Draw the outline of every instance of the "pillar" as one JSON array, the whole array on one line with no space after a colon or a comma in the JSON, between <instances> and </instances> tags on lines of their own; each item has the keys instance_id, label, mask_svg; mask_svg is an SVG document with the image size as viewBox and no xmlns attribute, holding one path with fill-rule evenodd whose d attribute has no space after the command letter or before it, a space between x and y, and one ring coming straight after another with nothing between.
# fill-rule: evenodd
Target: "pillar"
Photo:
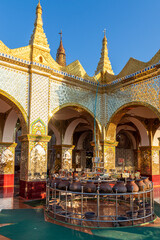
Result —
<instances>
[{"instance_id":1,"label":"pillar","mask_svg":"<svg viewBox=\"0 0 160 240\"><path fill-rule=\"evenodd\" d=\"M15 148L17 144L17 143L4 142L0 142L0 158L1 162L0 167L0 188L3 188L3 196L8 196L13 195L14 191L14 171L15 153Z\"/></svg>"},{"instance_id":2,"label":"pillar","mask_svg":"<svg viewBox=\"0 0 160 240\"><path fill-rule=\"evenodd\" d=\"M76 149L73 151L74 155L74 159L73 157L74 163L72 165L74 169L79 168L83 169L86 168L86 150L82 149Z\"/></svg>"},{"instance_id":3,"label":"pillar","mask_svg":"<svg viewBox=\"0 0 160 240\"><path fill-rule=\"evenodd\" d=\"M142 175L149 176L150 180L152 180L155 186L156 185L160 185L160 146L144 146L146 147L141 147L139 148L140 152L140 171Z\"/></svg>"},{"instance_id":4,"label":"pillar","mask_svg":"<svg viewBox=\"0 0 160 240\"><path fill-rule=\"evenodd\" d=\"M43 136L39 135L35 135L27 134L28 135L23 135L18 138L21 142L21 152L20 173L20 196L27 199L33 199L44 198L45 196L46 188L47 166L47 144L50 140L50 136L44 135Z\"/></svg>"},{"instance_id":5,"label":"pillar","mask_svg":"<svg viewBox=\"0 0 160 240\"><path fill-rule=\"evenodd\" d=\"M55 172L57 172L61 169L66 170L68 170L72 169L72 150L73 150L75 146L73 145L66 145L62 144L64 145L54 145L55 151L56 149L55 160Z\"/></svg>"},{"instance_id":6,"label":"pillar","mask_svg":"<svg viewBox=\"0 0 160 240\"><path fill-rule=\"evenodd\" d=\"M104 164L104 169L107 170L108 173L110 169L115 169L115 156L116 158L115 153L116 147L118 144L118 142L114 141L116 142L108 141L104 141L100 143L102 147L102 153Z\"/></svg>"}]
</instances>

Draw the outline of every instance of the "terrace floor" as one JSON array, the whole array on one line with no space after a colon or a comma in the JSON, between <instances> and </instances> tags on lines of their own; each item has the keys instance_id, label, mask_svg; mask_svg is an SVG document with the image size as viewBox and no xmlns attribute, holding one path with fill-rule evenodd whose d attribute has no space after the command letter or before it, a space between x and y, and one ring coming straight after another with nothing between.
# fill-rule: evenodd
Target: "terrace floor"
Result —
<instances>
[{"instance_id":1,"label":"terrace floor","mask_svg":"<svg viewBox=\"0 0 160 240\"><path fill-rule=\"evenodd\" d=\"M123 239L124 240L132 239L137 240L146 239L144 240L160 239L160 188L158 187L154 189L155 211L158 217L156 221L150 224L138 227L125 227L115 228L111 227L106 230L95 230L82 232L78 228L74 228L70 229L63 226L63 224L59 225L45 221L44 214L44 206L45 200L37 201L28 201L23 199L18 196L18 189L15 188L14 196L10 191L3 193L1 188L0 193L0 240L5 240L9 239L16 240L42 240L46 239L63 240L81 240L85 239L90 240L101 240L99 239L119 240Z\"/></svg>"}]
</instances>

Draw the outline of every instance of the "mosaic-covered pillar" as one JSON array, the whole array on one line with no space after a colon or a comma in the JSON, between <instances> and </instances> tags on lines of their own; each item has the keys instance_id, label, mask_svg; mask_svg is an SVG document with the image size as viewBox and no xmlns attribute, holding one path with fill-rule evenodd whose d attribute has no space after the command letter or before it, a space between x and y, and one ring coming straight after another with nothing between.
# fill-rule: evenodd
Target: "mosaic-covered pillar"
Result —
<instances>
[{"instance_id":1,"label":"mosaic-covered pillar","mask_svg":"<svg viewBox=\"0 0 160 240\"><path fill-rule=\"evenodd\" d=\"M118 144L119 143L115 141L115 142L108 141L105 141L101 142L101 143L103 155L104 167L104 168L108 173L110 169L115 169L115 153L116 147Z\"/></svg>"},{"instance_id":2,"label":"mosaic-covered pillar","mask_svg":"<svg viewBox=\"0 0 160 240\"><path fill-rule=\"evenodd\" d=\"M149 176L150 178L154 183L156 186L160 181L160 147L158 146L146 146L144 147L140 147L140 171L142 175Z\"/></svg>"},{"instance_id":3,"label":"mosaic-covered pillar","mask_svg":"<svg viewBox=\"0 0 160 240\"><path fill-rule=\"evenodd\" d=\"M106 171L109 172L110 169L115 169L115 149L118 143L119 142L102 141L101 141L99 145L95 150L95 146L94 142L91 142L91 145L94 146L94 158L95 156L98 157L99 155L99 162L101 163L97 163L93 161L93 170L96 167L97 170L99 166L99 169L103 166Z\"/></svg>"},{"instance_id":4,"label":"mosaic-covered pillar","mask_svg":"<svg viewBox=\"0 0 160 240\"><path fill-rule=\"evenodd\" d=\"M103 167L103 147L99 144L97 143L95 147L95 142L91 142L91 146L93 146L93 151L92 166L92 170L94 171L98 171L102 169L101 167ZM97 162L96 157L100 158L99 159Z\"/></svg>"},{"instance_id":5,"label":"mosaic-covered pillar","mask_svg":"<svg viewBox=\"0 0 160 240\"><path fill-rule=\"evenodd\" d=\"M22 144L21 147L21 157L20 170L21 168L20 175L20 196L28 199L43 198L45 197L45 191L46 193L45 185L46 187L47 167L47 144L50 140L50 136L42 136L27 134L29 135L23 135L19 137L20 140Z\"/></svg>"},{"instance_id":6,"label":"mosaic-covered pillar","mask_svg":"<svg viewBox=\"0 0 160 240\"><path fill-rule=\"evenodd\" d=\"M86 151L82 149L74 149L76 150L72 151L72 169L73 167L76 171L77 168L81 169L79 168L83 169L86 168Z\"/></svg>"},{"instance_id":7,"label":"mosaic-covered pillar","mask_svg":"<svg viewBox=\"0 0 160 240\"><path fill-rule=\"evenodd\" d=\"M36 69L34 65L31 65L30 71L29 82L29 92L28 125L28 132L24 133L25 134L18 138L21 142L21 151L20 174L20 196L28 199L32 199L41 198L45 197L46 189L47 167L47 144L51 137L47 135L48 133L49 96L49 92L50 74Z\"/></svg>"},{"instance_id":8,"label":"mosaic-covered pillar","mask_svg":"<svg viewBox=\"0 0 160 240\"><path fill-rule=\"evenodd\" d=\"M14 192L14 170L15 152L15 148L17 144L18 143L0 142L0 187L3 188L1 187L5 188L6 193L3 194L5 195L9 193L9 194L13 194Z\"/></svg>"},{"instance_id":9,"label":"mosaic-covered pillar","mask_svg":"<svg viewBox=\"0 0 160 240\"><path fill-rule=\"evenodd\" d=\"M141 167L141 153L140 149L137 149L137 165L134 166L136 167L135 170L140 171Z\"/></svg>"},{"instance_id":10,"label":"mosaic-covered pillar","mask_svg":"<svg viewBox=\"0 0 160 240\"><path fill-rule=\"evenodd\" d=\"M73 150L75 146L73 145L56 145L55 144L54 149L56 149L55 160L55 172L57 172L61 169L65 170L69 170L72 169L72 150Z\"/></svg>"},{"instance_id":11,"label":"mosaic-covered pillar","mask_svg":"<svg viewBox=\"0 0 160 240\"><path fill-rule=\"evenodd\" d=\"M146 175L150 176L152 173L152 168L151 164L152 166L151 162L152 164L151 148L150 146L141 146L143 147L139 147L139 157L140 171L142 175Z\"/></svg>"}]
</instances>

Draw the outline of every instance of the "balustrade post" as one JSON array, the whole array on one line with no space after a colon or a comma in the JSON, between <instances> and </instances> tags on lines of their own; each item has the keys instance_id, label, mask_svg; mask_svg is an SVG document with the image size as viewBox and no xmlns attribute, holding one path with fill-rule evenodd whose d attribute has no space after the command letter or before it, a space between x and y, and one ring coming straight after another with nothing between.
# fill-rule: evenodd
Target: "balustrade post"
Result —
<instances>
[{"instance_id":1,"label":"balustrade post","mask_svg":"<svg viewBox=\"0 0 160 240\"><path fill-rule=\"evenodd\" d=\"M56 183L54 183L54 191L55 197L54 200L55 198L54 207L54 217L56 220ZM52 190L52 195L53 193L53 188Z\"/></svg>"},{"instance_id":2,"label":"balustrade post","mask_svg":"<svg viewBox=\"0 0 160 240\"><path fill-rule=\"evenodd\" d=\"M132 225L134 225L133 216L134 209L133 198L133 185L132 187L132 196L131 197L132 201L131 206L132 204Z\"/></svg>"},{"instance_id":3,"label":"balustrade post","mask_svg":"<svg viewBox=\"0 0 160 240\"><path fill-rule=\"evenodd\" d=\"M65 222L67 222L67 185L66 187L66 192L65 197L66 195L65 202Z\"/></svg>"},{"instance_id":4,"label":"balustrade post","mask_svg":"<svg viewBox=\"0 0 160 240\"><path fill-rule=\"evenodd\" d=\"M81 186L81 224L82 226L83 213L83 186Z\"/></svg>"},{"instance_id":5,"label":"balustrade post","mask_svg":"<svg viewBox=\"0 0 160 240\"><path fill-rule=\"evenodd\" d=\"M117 189L115 189L116 193L116 222L117 224L118 212L118 208L117 195Z\"/></svg>"},{"instance_id":6,"label":"balustrade post","mask_svg":"<svg viewBox=\"0 0 160 240\"><path fill-rule=\"evenodd\" d=\"M100 201L99 190L100 186L99 188L99 184L98 182L97 195L97 224L99 228L99 211Z\"/></svg>"},{"instance_id":7,"label":"balustrade post","mask_svg":"<svg viewBox=\"0 0 160 240\"><path fill-rule=\"evenodd\" d=\"M144 186L143 187L143 215L144 219L143 217L144 221L145 222L146 211L145 208L145 199Z\"/></svg>"}]
</instances>

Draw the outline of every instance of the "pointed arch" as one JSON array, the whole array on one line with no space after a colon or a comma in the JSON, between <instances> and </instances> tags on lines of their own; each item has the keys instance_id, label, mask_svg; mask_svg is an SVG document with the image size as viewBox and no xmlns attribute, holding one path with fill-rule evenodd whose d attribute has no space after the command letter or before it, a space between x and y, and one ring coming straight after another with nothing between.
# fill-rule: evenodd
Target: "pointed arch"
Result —
<instances>
[{"instance_id":1,"label":"pointed arch","mask_svg":"<svg viewBox=\"0 0 160 240\"><path fill-rule=\"evenodd\" d=\"M82 133L78 140L77 145L77 150L79 150L83 149L83 144L84 140L87 136L89 132L88 131L83 133Z\"/></svg>"},{"instance_id":2,"label":"pointed arch","mask_svg":"<svg viewBox=\"0 0 160 240\"><path fill-rule=\"evenodd\" d=\"M88 123L87 121L81 118L74 120L69 124L69 125L66 130L64 137L63 145L64 144L71 145L72 143L72 137L75 129L78 125L80 123Z\"/></svg>"},{"instance_id":3,"label":"pointed arch","mask_svg":"<svg viewBox=\"0 0 160 240\"><path fill-rule=\"evenodd\" d=\"M17 116L20 120L22 127L22 133L27 133L28 129L28 119L27 114L23 107L22 106L14 97L10 95L6 92L2 90L0 90L0 99L1 99L10 105L17 115Z\"/></svg>"},{"instance_id":4,"label":"pointed arch","mask_svg":"<svg viewBox=\"0 0 160 240\"><path fill-rule=\"evenodd\" d=\"M49 123L49 128L54 132L56 139L56 145L60 145L61 144L61 140L59 131L57 129L53 124Z\"/></svg>"},{"instance_id":5,"label":"pointed arch","mask_svg":"<svg viewBox=\"0 0 160 240\"><path fill-rule=\"evenodd\" d=\"M126 113L126 112L130 110L130 106L131 107L135 108L133 107L141 106L146 107L153 111L157 116L160 120L160 114L156 108L149 104L141 102L130 102L128 103L123 105L118 109L117 109L111 117L107 125L106 126L106 140L108 140L114 142L115 142L116 138L116 129L118 124L121 119ZM140 129L142 126L141 133L141 137L144 137L147 138L142 140L142 138L141 139L141 146L148 146L149 144L148 145L149 140L148 139L148 135L146 130L143 124L138 120L134 120L134 124L135 124L138 129ZM134 118L132 118L132 123L133 121Z\"/></svg>"},{"instance_id":6,"label":"pointed arch","mask_svg":"<svg viewBox=\"0 0 160 240\"><path fill-rule=\"evenodd\" d=\"M54 109L49 115L49 117L48 121L49 123L52 117L53 117L55 113L62 109L66 107L78 107L84 110L90 114L93 118L95 117L93 112L91 111L86 107L78 103L66 103L64 104L63 104ZM96 122L100 133L102 133L102 128L101 124L97 118L96 117Z\"/></svg>"},{"instance_id":7,"label":"pointed arch","mask_svg":"<svg viewBox=\"0 0 160 240\"><path fill-rule=\"evenodd\" d=\"M18 117L14 110L12 110L8 115L6 120L5 123L4 127L3 134L2 142L12 142L14 141L13 137L14 139L14 132L17 120L18 120Z\"/></svg>"}]
</instances>

